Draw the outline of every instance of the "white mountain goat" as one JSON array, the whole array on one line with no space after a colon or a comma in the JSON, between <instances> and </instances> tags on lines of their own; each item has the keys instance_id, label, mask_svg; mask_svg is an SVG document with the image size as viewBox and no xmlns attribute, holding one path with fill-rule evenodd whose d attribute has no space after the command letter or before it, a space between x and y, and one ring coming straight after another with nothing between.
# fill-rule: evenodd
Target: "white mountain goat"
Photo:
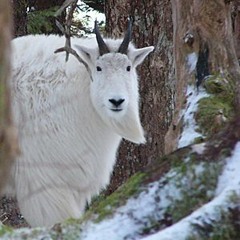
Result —
<instances>
[{"instance_id":1,"label":"white mountain goat","mask_svg":"<svg viewBox=\"0 0 240 240\"><path fill-rule=\"evenodd\" d=\"M153 49L153 46L137 49L130 42L131 28L130 24L123 40L103 39L99 32L97 24L95 24L96 39L72 39L73 46L86 65L79 63L76 58L71 55L69 61L65 63L65 53L54 54L54 51L64 45L65 37L38 35L21 37L13 40L13 68L11 84L12 90L14 118L18 128L21 153L14 165L5 193L9 195L15 195L21 212L29 224L33 226L50 226L67 218L77 218L81 216L88 201L109 183L116 157L116 153L122 138L138 144L145 142L144 133L139 116L139 104L138 81L136 68Z\"/></svg>"}]
</instances>

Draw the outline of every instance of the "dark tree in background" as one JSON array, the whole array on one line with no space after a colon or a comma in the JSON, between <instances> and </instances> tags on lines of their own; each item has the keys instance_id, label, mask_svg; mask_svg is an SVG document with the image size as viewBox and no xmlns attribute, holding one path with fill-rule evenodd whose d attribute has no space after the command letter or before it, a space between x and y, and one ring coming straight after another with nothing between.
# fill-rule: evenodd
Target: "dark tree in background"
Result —
<instances>
[{"instance_id":1,"label":"dark tree in background","mask_svg":"<svg viewBox=\"0 0 240 240\"><path fill-rule=\"evenodd\" d=\"M108 0L105 2L106 24L106 30L108 35L112 37L121 37L125 31L129 15L133 17L133 41L137 47L141 47L153 45L155 50L138 69L140 80L139 84L140 88L141 102L141 117L144 128L146 132L146 136L147 144L138 146L125 141L121 146L117 164L115 169L110 187L109 192L113 191L135 172L141 170L143 166L150 164L152 160L158 158L164 154L164 149L165 141L164 137L172 118L172 114L174 106L174 79L172 41L172 27L171 4L169 0L158 1L154 0L145 1L131 0L122 0L120 1Z\"/></svg>"},{"instance_id":2,"label":"dark tree in background","mask_svg":"<svg viewBox=\"0 0 240 240\"><path fill-rule=\"evenodd\" d=\"M53 0L49 1L43 0L28 0L28 5L30 10L29 15L30 19L29 20L29 31L31 31L30 26L31 28L30 21L34 22L31 24L36 26L36 21L40 22L41 23L37 26L36 31L40 31L43 34L62 34L62 33L56 25L54 15L57 9L63 4L65 0ZM61 22L64 22L65 17L65 13L64 13L57 19Z\"/></svg>"},{"instance_id":3,"label":"dark tree in background","mask_svg":"<svg viewBox=\"0 0 240 240\"><path fill-rule=\"evenodd\" d=\"M27 5L27 0L12 0L13 11L14 23L14 36L16 37L24 35L28 34L27 33L27 9L28 3Z\"/></svg>"},{"instance_id":4,"label":"dark tree in background","mask_svg":"<svg viewBox=\"0 0 240 240\"><path fill-rule=\"evenodd\" d=\"M64 0L51 0L47 1L43 0L12 0L13 9L14 17L14 36L16 37L29 34L41 34L39 33L48 34L61 34L60 30L56 27L54 15L57 9L63 4ZM59 18L60 22L64 22L65 15L64 12Z\"/></svg>"}]
</instances>

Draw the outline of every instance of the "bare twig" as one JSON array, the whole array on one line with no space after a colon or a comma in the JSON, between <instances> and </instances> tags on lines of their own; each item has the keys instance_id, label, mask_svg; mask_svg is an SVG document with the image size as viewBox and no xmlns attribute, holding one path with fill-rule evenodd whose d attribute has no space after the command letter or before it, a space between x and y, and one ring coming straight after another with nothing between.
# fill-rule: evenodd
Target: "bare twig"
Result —
<instances>
[{"instance_id":1,"label":"bare twig","mask_svg":"<svg viewBox=\"0 0 240 240\"><path fill-rule=\"evenodd\" d=\"M64 35L65 30L63 26L62 26L58 20L55 21L55 22L57 26Z\"/></svg>"},{"instance_id":2,"label":"bare twig","mask_svg":"<svg viewBox=\"0 0 240 240\"><path fill-rule=\"evenodd\" d=\"M63 4L57 11L55 14L55 18L56 17L60 16L65 9L69 6L75 2L78 2L75 0L66 0Z\"/></svg>"},{"instance_id":3,"label":"bare twig","mask_svg":"<svg viewBox=\"0 0 240 240\"><path fill-rule=\"evenodd\" d=\"M70 6L70 7L69 11L66 17L65 29L58 20L56 20L56 24L59 28L61 32L65 35L66 39L65 47L66 55L66 60L67 62L69 58L69 54L71 54L66 50L69 50L71 47L71 33L70 29L71 27L74 10L76 9L77 5L77 0L66 0L60 8L55 15L55 16L59 16L62 12L65 9ZM55 51L55 53L59 52L61 51ZM80 58L79 56L78 60ZM61 49L63 49L62 47Z\"/></svg>"},{"instance_id":4,"label":"bare twig","mask_svg":"<svg viewBox=\"0 0 240 240\"><path fill-rule=\"evenodd\" d=\"M61 14L63 10L70 6L69 12L68 13L66 17L66 20L65 27L62 26L58 20L56 20L56 24L60 30L65 36L66 39L65 46L56 50L55 51L54 53L64 52L65 50L66 54L66 60L67 62L69 58L69 54L71 54L77 58L77 60L85 66L91 77L89 66L88 68L88 66L77 53L74 49L71 48L71 31L70 31L72 23L73 15L75 8L76 10L77 4L77 0L66 0L60 8L56 13L55 15L56 17L60 15L62 15Z\"/></svg>"},{"instance_id":5,"label":"bare twig","mask_svg":"<svg viewBox=\"0 0 240 240\"><path fill-rule=\"evenodd\" d=\"M2 223L6 222L8 219L8 215L5 211L1 216L0 214L0 217L1 221L0 219L1 223Z\"/></svg>"},{"instance_id":6,"label":"bare twig","mask_svg":"<svg viewBox=\"0 0 240 240\"><path fill-rule=\"evenodd\" d=\"M70 47L66 45L65 46L65 47L60 48L54 51L56 52L53 53L57 53L65 51L66 53L71 54L76 57L78 61L84 65L88 71L90 71L88 66L77 53L75 50Z\"/></svg>"}]
</instances>

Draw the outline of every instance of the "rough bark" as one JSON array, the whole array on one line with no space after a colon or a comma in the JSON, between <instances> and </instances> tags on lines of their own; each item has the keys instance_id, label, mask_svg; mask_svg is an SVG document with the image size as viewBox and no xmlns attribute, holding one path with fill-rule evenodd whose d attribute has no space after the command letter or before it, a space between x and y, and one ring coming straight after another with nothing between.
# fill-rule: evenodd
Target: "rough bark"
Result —
<instances>
[{"instance_id":1,"label":"rough bark","mask_svg":"<svg viewBox=\"0 0 240 240\"><path fill-rule=\"evenodd\" d=\"M10 10L10 5L8 0L2 0L0 3L0 67L0 128L0 189L2 188L7 177L12 163L15 156L17 152L17 147L16 132L13 126L11 115L10 93L9 88L8 82L10 71L10 41L12 36L11 32L12 22Z\"/></svg>"},{"instance_id":2,"label":"rough bark","mask_svg":"<svg viewBox=\"0 0 240 240\"><path fill-rule=\"evenodd\" d=\"M121 37L125 31L128 17L132 16L134 21L133 24L133 41L137 47L141 47L153 45L156 49L138 69L140 79L141 111L141 118L146 134L147 144L138 146L125 141L121 146L117 164L113 176L110 191L114 190L118 186L134 173L139 170L145 165L150 164L152 160L164 154L164 137L172 118L174 87L174 76L172 53L172 32L171 9L170 0L158 1L153 0L144 2L125 0L120 1L108 0L105 5L106 7L106 30L108 35L114 37Z\"/></svg>"},{"instance_id":3,"label":"rough bark","mask_svg":"<svg viewBox=\"0 0 240 240\"><path fill-rule=\"evenodd\" d=\"M240 56L240 1L238 0L234 0L232 4L232 21L234 37L234 43L236 51L236 53L239 60Z\"/></svg>"}]
</instances>

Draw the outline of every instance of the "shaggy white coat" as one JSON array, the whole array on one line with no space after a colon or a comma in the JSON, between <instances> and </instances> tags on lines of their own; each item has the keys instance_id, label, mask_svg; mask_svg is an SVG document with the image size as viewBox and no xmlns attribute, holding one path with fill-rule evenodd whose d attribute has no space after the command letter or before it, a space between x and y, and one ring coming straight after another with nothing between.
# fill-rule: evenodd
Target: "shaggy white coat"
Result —
<instances>
[{"instance_id":1,"label":"shaggy white coat","mask_svg":"<svg viewBox=\"0 0 240 240\"><path fill-rule=\"evenodd\" d=\"M105 40L111 52L99 57L97 44L95 39L73 39L73 45L80 55L89 66L92 79L84 66L71 55L68 62L65 62L65 53L53 54L56 49L64 46L66 40L62 37L37 35L18 38L13 41L13 68L11 85L12 89L14 118L19 132L19 140L21 153L16 161L11 173L10 179L5 191L6 195L16 195L21 212L31 226L50 226L67 218L79 218L84 210L86 202L108 184L115 161L118 147L122 138L138 143L145 143L144 133L140 122L138 104L139 100L137 75L135 69L154 48L150 47L136 50L131 43L129 47L128 56L116 52L122 40ZM120 107L122 111L112 111L112 105L108 100L112 98L125 100ZM131 65L131 72L126 71L126 67ZM96 66L100 66L102 71L97 71Z\"/></svg>"}]
</instances>

